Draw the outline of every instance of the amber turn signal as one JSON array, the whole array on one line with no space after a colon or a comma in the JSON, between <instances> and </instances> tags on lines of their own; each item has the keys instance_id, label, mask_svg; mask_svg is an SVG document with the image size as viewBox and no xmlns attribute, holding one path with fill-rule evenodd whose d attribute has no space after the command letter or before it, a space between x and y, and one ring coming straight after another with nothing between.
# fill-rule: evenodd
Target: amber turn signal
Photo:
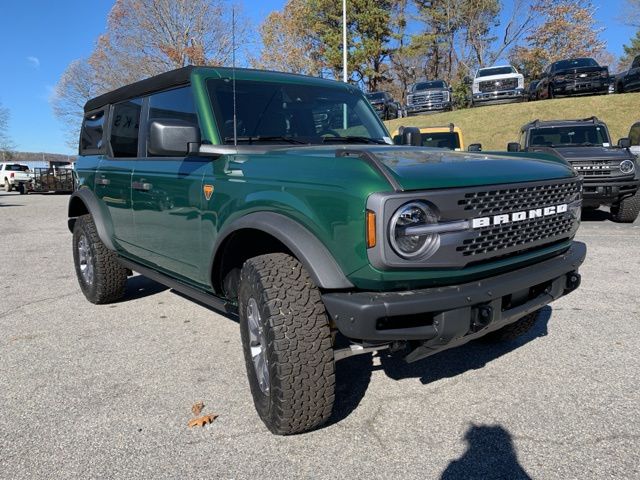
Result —
<instances>
[{"instance_id":1,"label":"amber turn signal","mask_svg":"<svg viewBox=\"0 0 640 480\"><path fill-rule=\"evenodd\" d=\"M374 212L367 210L366 215L366 234L367 248L372 248L376 246L376 216Z\"/></svg>"}]
</instances>

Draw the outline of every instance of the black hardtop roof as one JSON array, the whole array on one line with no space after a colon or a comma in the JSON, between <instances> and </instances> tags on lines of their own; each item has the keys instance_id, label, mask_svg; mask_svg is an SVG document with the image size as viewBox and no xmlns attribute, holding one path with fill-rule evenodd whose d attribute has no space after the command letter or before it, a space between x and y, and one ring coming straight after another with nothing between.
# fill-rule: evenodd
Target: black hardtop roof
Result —
<instances>
[{"instance_id":1,"label":"black hardtop roof","mask_svg":"<svg viewBox=\"0 0 640 480\"><path fill-rule=\"evenodd\" d=\"M171 88L189 84L191 79L191 73L195 70L209 70L213 73L223 76L230 76L234 70L232 67L202 66L188 66L170 71L124 86L94 98L87 101L84 107L84 112L90 112L106 105L111 104L146 95ZM263 70L243 68L235 68L239 75L243 72L262 72L291 77L301 77L314 78L309 76L291 73ZM324 79L325 82L332 82L328 79Z\"/></svg>"},{"instance_id":2,"label":"black hardtop roof","mask_svg":"<svg viewBox=\"0 0 640 480\"><path fill-rule=\"evenodd\" d=\"M579 125L583 125L588 123L598 125L605 125L605 123L599 120L596 116L583 119L554 120L544 120L544 121L537 119L522 126L521 131L523 132L532 128L547 127Z\"/></svg>"}]
</instances>

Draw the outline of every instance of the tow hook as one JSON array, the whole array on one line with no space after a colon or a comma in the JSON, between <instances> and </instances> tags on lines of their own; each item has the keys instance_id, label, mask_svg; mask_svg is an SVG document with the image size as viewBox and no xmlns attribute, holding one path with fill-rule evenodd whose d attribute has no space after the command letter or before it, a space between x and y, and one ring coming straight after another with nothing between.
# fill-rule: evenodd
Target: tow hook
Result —
<instances>
[{"instance_id":1,"label":"tow hook","mask_svg":"<svg viewBox=\"0 0 640 480\"><path fill-rule=\"evenodd\" d=\"M483 305L478 308L477 313L474 320L471 325L471 331L475 332L479 331L483 329L490 323L493 316L493 310L491 306L487 305Z\"/></svg>"}]
</instances>

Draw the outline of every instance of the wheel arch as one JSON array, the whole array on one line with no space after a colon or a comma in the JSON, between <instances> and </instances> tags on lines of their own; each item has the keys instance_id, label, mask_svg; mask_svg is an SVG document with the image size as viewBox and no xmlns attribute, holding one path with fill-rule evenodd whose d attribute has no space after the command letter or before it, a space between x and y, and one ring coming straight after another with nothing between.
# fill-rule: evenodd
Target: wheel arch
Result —
<instances>
[{"instance_id":1,"label":"wheel arch","mask_svg":"<svg viewBox=\"0 0 640 480\"><path fill-rule=\"evenodd\" d=\"M224 294L227 289L225 284L227 276L235 269L239 270L248 258L268 253L288 253L297 259L305 268L316 285L323 289L349 289L355 286L348 280L330 252L309 230L291 218L272 212L254 212L238 219L222 229L214 247L210 263L210 271L212 287L217 294Z\"/></svg>"},{"instance_id":2,"label":"wheel arch","mask_svg":"<svg viewBox=\"0 0 640 480\"><path fill-rule=\"evenodd\" d=\"M110 250L115 251L116 249L111 237L113 232L110 215L106 209L102 208L98 198L92 191L87 188L83 188L73 193L70 198L68 208L68 229L73 233L74 228L77 218L83 215L90 214L94 221L98 235L103 244Z\"/></svg>"}]
</instances>

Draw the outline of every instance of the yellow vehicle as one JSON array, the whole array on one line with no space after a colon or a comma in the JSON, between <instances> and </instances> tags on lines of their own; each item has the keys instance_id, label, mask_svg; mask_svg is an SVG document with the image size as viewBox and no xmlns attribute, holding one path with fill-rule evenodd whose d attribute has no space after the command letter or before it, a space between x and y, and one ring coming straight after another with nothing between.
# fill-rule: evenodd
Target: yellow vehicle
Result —
<instances>
[{"instance_id":1,"label":"yellow vehicle","mask_svg":"<svg viewBox=\"0 0 640 480\"><path fill-rule=\"evenodd\" d=\"M457 151L461 151L465 150L462 130L452 123L446 126L442 126L420 127L419 129L421 136L421 145L428 147L444 148ZM393 133L393 140L394 144L402 144L402 138L400 132L400 128Z\"/></svg>"}]
</instances>

